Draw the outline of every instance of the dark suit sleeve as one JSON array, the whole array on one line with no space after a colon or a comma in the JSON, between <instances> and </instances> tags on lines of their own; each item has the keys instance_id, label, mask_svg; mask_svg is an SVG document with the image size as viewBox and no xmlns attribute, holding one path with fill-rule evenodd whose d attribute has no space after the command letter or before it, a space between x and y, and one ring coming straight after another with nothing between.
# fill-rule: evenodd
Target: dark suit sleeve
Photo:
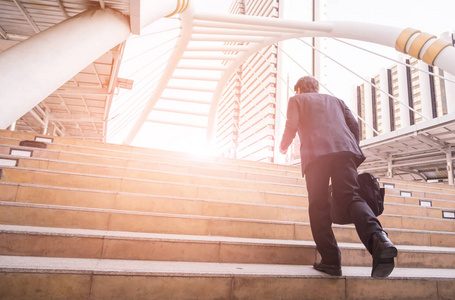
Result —
<instances>
[{"instance_id":1,"label":"dark suit sleeve","mask_svg":"<svg viewBox=\"0 0 455 300\"><path fill-rule=\"evenodd\" d=\"M344 109L344 114L346 122L350 130L354 135L358 144L360 141L360 129L357 121L353 115L351 111L343 101L341 101Z\"/></svg>"},{"instance_id":2,"label":"dark suit sleeve","mask_svg":"<svg viewBox=\"0 0 455 300\"><path fill-rule=\"evenodd\" d=\"M295 136L298 129L299 123L299 109L297 101L295 97L291 97L288 104L287 113L287 119L281 143L280 145L281 149L286 150L292 142Z\"/></svg>"}]
</instances>

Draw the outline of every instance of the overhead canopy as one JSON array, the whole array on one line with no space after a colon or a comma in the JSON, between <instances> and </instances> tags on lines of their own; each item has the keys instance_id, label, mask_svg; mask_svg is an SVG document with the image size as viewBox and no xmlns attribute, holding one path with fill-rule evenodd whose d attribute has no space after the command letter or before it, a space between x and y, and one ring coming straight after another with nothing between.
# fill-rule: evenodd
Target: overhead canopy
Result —
<instances>
[{"instance_id":1,"label":"overhead canopy","mask_svg":"<svg viewBox=\"0 0 455 300\"><path fill-rule=\"evenodd\" d=\"M379 177L388 177L390 169L395 177L410 180L440 180L448 178L447 164L448 154L452 157L452 154L455 150L452 146L455 142L455 114L450 114L442 117L423 122L392 132L375 137L367 140L361 141L361 146L367 158L359 169L374 173Z\"/></svg>"}]
</instances>

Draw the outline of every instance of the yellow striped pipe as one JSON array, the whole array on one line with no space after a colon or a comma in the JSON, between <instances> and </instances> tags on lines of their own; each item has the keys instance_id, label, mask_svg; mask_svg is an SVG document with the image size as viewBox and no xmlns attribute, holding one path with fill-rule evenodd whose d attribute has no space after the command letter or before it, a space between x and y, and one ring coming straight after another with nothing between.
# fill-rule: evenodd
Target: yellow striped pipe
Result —
<instances>
[{"instance_id":1,"label":"yellow striped pipe","mask_svg":"<svg viewBox=\"0 0 455 300\"><path fill-rule=\"evenodd\" d=\"M396 50L397 50L403 53L407 54L406 50L406 46L409 40L413 35L417 33L422 33L419 30L411 28L407 28L403 30L397 39L395 46Z\"/></svg>"},{"instance_id":2,"label":"yellow striped pipe","mask_svg":"<svg viewBox=\"0 0 455 300\"><path fill-rule=\"evenodd\" d=\"M444 40L438 39L428 48L423 57L422 60L426 63L430 65L433 65L434 61L441 51L445 48L452 45L453 44L449 42Z\"/></svg>"},{"instance_id":3,"label":"yellow striped pipe","mask_svg":"<svg viewBox=\"0 0 455 300\"><path fill-rule=\"evenodd\" d=\"M427 33L420 33L414 40L411 45L409 49L408 54L415 58L420 59L420 54L423 47L430 39L435 39L436 37L437 36Z\"/></svg>"},{"instance_id":4,"label":"yellow striped pipe","mask_svg":"<svg viewBox=\"0 0 455 300\"><path fill-rule=\"evenodd\" d=\"M397 39L395 46L396 50L409 55L415 58L420 59L420 55L423 47L429 41L436 38L436 36L428 33L422 33L421 31L411 28L405 28L400 34ZM436 39L428 48L423 55L422 60L429 65L433 65L436 58L443 49L447 47L453 45L449 42L441 39ZM413 35L418 34L416 38L413 41L410 46L409 51L406 51L406 46Z\"/></svg>"}]
</instances>

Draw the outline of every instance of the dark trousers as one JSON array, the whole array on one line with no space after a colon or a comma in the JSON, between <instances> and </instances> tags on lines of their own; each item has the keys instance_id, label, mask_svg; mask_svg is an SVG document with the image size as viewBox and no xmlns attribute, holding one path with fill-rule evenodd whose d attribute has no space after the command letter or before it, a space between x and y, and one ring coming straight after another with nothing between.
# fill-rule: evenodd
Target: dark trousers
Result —
<instances>
[{"instance_id":1,"label":"dark trousers","mask_svg":"<svg viewBox=\"0 0 455 300\"><path fill-rule=\"evenodd\" d=\"M362 242L369 251L369 240L372 233L383 230L381 224L365 201L359 195L358 175L354 155L349 153L330 155L318 159L308 165L305 171L305 175L309 201L309 212L312 234L318 250L322 258L322 263L331 264L341 264L341 257L339 248L331 227L332 222L328 197L328 188L330 178L332 183L334 200L337 201L337 206L345 208L351 219L354 223L356 230Z\"/></svg>"}]
</instances>

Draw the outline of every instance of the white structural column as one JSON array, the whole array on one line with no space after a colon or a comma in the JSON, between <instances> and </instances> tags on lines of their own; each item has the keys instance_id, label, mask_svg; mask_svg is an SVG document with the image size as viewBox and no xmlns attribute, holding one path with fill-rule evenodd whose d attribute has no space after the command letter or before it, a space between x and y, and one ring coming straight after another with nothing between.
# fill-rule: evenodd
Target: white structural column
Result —
<instances>
[{"instance_id":1,"label":"white structural column","mask_svg":"<svg viewBox=\"0 0 455 300\"><path fill-rule=\"evenodd\" d=\"M393 160L392 155L389 155L387 158L388 165L388 169L387 176L388 178L392 178L394 177L393 164Z\"/></svg>"},{"instance_id":2,"label":"white structural column","mask_svg":"<svg viewBox=\"0 0 455 300\"><path fill-rule=\"evenodd\" d=\"M452 152L452 148L450 145L446 150L447 169L448 175L448 184L452 186L454 185L454 174L453 169Z\"/></svg>"},{"instance_id":3,"label":"white structural column","mask_svg":"<svg viewBox=\"0 0 455 300\"><path fill-rule=\"evenodd\" d=\"M399 99L401 103L409 104L409 95L408 86L407 67L404 65L398 64L398 75ZM400 105L400 110L401 128L410 127L410 111L406 106ZM404 63L406 61L404 57L400 55L400 61Z\"/></svg>"},{"instance_id":4,"label":"white structural column","mask_svg":"<svg viewBox=\"0 0 455 300\"><path fill-rule=\"evenodd\" d=\"M448 114L455 113L455 83L449 81L445 81L446 94L447 102L447 106ZM444 71L444 74L445 78L455 81L455 76L449 73Z\"/></svg>"},{"instance_id":5,"label":"white structural column","mask_svg":"<svg viewBox=\"0 0 455 300\"><path fill-rule=\"evenodd\" d=\"M4 129L38 104L84 68L113 47L126 39L130 33L129 19L120 12L110 9L87 11L54 26L0 53L0 107L0 128Z\"/></svg>"},{"instance_id":6,"label":"white structural column","mask_svg":"<svg viewBox=\"0 0 455 300\"><path fill-rule=\"evenodd\" d=\"M286 117L281 115L278 111L286 112L287 110L288 96L291 96L289 92L288 84L291 85L289 81L289 73L286 77L284 83L280 81L277 82L276 101L276 115L275 134L274 157L274 163L285 163L285 156L279 154L279 146L281 142L281 136L284 131L285 127ZM284 69L284 65L283 63L284 59L282 51L278 49L277 58L277 74L287 74L283 71Z\"/></svg>"},{"instance_id":7,"label":"white structural column","mask_svg":"<svg viewBox=\"0 0 455 300\"><path fill-rule=\"evenodd\" d=\"M423 116L429 120L433 118L432 109L431 95L430 80L429 74L421 71L419 71L420 96L421 100L422 111L421 112ZM418 64L420 70L428 70L428 65L422 61L419 61Z\"/></svg>"},{"instance_id":8,"label":"white structural column","mask_svg":"<svg viewBox=\"0 0 455 300\"><path fill-rule=\"evenodd\" d=\"M365 119L366 125L365 123L366 137L364 138L368 139L373 137L373 106L372 91L372 87L370 84L366 83L364 85L364 95L365 115ZM367 77L366 81L370 83L370 81Z\"/></svg>"},{"instance_id":9,"label":"white structural column","mask_svg":"<svg viewBox=\"0 0 455 300\"><path fill-rule=\"evenodd\" d=\"M391 130L390 122L391 118L390 110L389 97L388 93L386 93L388 90L388 80L387 69L383 68L380 71L380 89L381 87L380 96L381 105L382 123L382 134L384 134L390 132Z\"/></svg>"}]
</instances>

